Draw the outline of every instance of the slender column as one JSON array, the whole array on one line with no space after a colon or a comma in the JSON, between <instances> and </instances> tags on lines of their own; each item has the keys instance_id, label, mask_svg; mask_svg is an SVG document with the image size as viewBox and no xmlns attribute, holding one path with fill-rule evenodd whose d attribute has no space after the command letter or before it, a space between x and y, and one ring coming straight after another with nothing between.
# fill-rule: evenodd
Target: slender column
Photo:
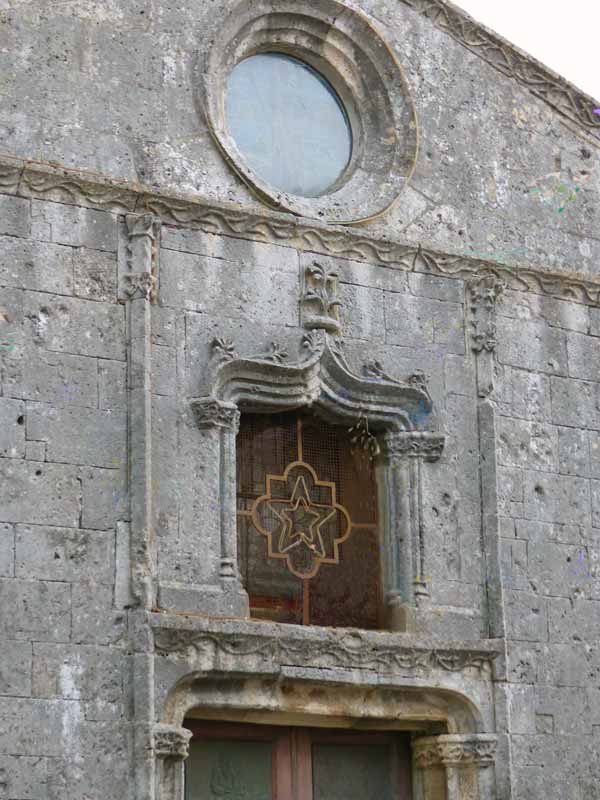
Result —
<instances>
[{"instance_id":1,"label":"slender column","mask_svg":"<svg viewBox=\"0 0 600 800\"><path fill-rule=\"evenodd\" d=\"M406 630L410 628L412 611L415 604L415 595L423 592L423 553L420 493L420 465L417 460L433 461L441 456L445 438L436 433L393 431L384 434L377 468L384 551L384 594L386 606L387 626L393 630Z\"/></svg>"},{"instance_id":2,"label":"slender column","mask_svg":"<svg viewBox=\"0 0 600 800\"><path fill-rule=\"evenodd\" d=\"M192 735L188 729L167 725L158 725L154 727L153 738L153 744L154 754L157 760L156 779L156 789L155 796L156 800L184 800L184 762L189 754L189 741Z\"/></svg>"},{"instance_id":3,"label":"slender column","mask_svg":"<svg viewBox=\"0 0 600 800\"><path fill-rule=\"evenodd\" d=\"M223 590L245 595L238 570L236 512L236 460L235 441L239 426L240 413L234 404L222 402L214 398L205 398L192 403L198 427L207 430L212 430L218 438L219 480L220 537L220 552L219 574Z\"/></svg>"},{"instance_id":4,"label":"slender column","mask_svg":"<svg viewBox=\"0 0 600 800\"><path fill-rule=\"evenodd\" d=\"M148 609L156 605L156 556L152 520L151 465L151 309L156 279L156 246L159 229L156 219L150 214L126 216L127 230L127 271L122 278L122 294L127 304L128 340L128 481L130 509L130 553L131 591L134 602Z\"/></svg>"},{"instance_id":5,"label":"slender column","mask_svg":"<svg viewBox=\"0 0 600 800\"><path fill-rule=\"evenodd\" d=\"M454 734L420 738L413 743L413 759L415 774L416 800L495 800L496 794L493 768L496 748L496 736L487 734L474 734L462 735Z\"/></svg>"},{"instance_id":6,"label":"slender column","mask_svg":"<svg viewBox=\"0 0 600 800\"><path fill-rule=\"evenodd\" d=\"M500 638L504 636L505 630L500 563L497 486L497 473L495 411L493 405L496 339L496 306L505 286L494 276L486 276L470 283L468 289L468 302L471 332L471 347L476 359L480 464L482 534L482 547L485 558L489 637Z\"/></svg>"}]
</instances>

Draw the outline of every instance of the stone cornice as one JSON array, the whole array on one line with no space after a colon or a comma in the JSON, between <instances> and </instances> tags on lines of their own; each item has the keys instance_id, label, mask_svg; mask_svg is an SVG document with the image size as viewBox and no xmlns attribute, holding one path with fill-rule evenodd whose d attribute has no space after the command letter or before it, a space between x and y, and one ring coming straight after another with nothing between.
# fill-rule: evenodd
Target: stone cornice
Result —
<instances>
[{"instance_id":1,"label":"stone cornice","mask_svg":"<svg viewBox=\"0 0 600 800\"><path fill-rule=\"evenodd\" d=\"M340 258L382 264L407 272L413 271L466 280L473 277L494 276L514 291L539 293L588 305L600 305L600 284L576 273L554 273L528 267L513 267L462 255L444 253L409 244L384 241L358 232L354 229L322 224L316 221L302 221L291 215L264 210L259 213L242 211L239 207L207 200L186 198L166 193L155 193L150 187L116 180L92 172L80 172L53 165L0 156L0 193L45 200L125 214L132 213L144 214L150 212L164 223L200 230L206 233L271 243Z\"/></svg>"},{"instance_id":2,"label":"stone cornice","mask_svg":"<svg viewBox=\"0 0 600 800\"><path fill-rule=\"evenodd\" d=\"M488 29L468 15L465 11L444 0L399 0L429 20L436 26L498 71L514 80L525 89L549 105L560 114L578 125L589 134L600 134L600 118L592 112L600 104L562 77L499 35Z\"/></svg>"},{"instance_id":3,"label":"stone cornice","mask_svg":"<svg viewBox=\"0 0 600 800\"><path fill-rule=\"evenodd\" d=\"M491 663L499 653L492 640L472 642L444 642L392 633L351 630L314 629L253 622L182 617L155 613L149 618L153 629L156 653L165 656L172 654L182 658L203 661L206 657L222 665L231 661L230 668L242 668L244 662L257 664L268 672L278 672L284 667L300 667L328 669L375 671L379 675L427 675L432 668L451 673L474 670L487 680L491 677Z\"/></svg>"}]
</instances>

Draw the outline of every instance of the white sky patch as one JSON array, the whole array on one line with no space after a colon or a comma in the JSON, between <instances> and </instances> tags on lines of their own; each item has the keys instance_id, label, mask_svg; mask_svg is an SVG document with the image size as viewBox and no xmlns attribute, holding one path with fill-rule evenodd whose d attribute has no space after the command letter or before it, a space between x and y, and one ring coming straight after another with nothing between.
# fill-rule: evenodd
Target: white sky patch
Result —
<instances>
[{"instance_id":1,"label":"white sky patch","mask_svg":"<svg viewBox=\"0 0 600 800\"><path fill-rule=\"evenodd\" d=\"M597 100L596 108L600 106L600 0L451 0L458 6L479 21L530 54Z\"/></svg>"}]
</instances>

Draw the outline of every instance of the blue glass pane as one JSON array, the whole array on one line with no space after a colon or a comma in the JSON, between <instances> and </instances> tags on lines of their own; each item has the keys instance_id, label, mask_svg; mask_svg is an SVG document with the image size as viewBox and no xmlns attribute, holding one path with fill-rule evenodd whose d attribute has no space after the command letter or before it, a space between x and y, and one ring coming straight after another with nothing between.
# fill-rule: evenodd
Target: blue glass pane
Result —
<instances>
[{"instance_id":1,"label":"blue glass pane","mask_svg":"<svg viewBox=\"0 0 600 800\"><path fill-rule=\"evenodd\" d=\"M327 81L314 70L300 61L281 54L270 53L251 56L238 64L230 74L226 100L226 114L229 131L248 164L264 181L285 192L306 197L315 197L325 192L338 178L349 162L352 150L352 135L346 114L337 95Z\"/></svg>"}]
</instances>

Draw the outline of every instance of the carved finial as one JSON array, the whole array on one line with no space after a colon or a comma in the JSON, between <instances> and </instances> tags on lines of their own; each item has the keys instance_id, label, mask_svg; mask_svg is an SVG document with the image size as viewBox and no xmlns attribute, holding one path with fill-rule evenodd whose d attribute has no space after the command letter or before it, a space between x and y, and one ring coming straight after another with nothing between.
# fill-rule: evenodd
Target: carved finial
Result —
<instances>
[{"instance_id":1,"label":"carved finial","mask_svg":"<svg viewBox=\"0 0 600 800\"><path fill-rule=\"evenodd\" d=\"M493 352L497 343L496 334L495 307L497 300L501 297L506 285L494 275L488 275L472 282L469 286L469 304L471 315L470 323L472 330L471 336L472 344L472 350L477 353L484 351Z\"/></svg>"},{"instance_id":2,"label":"carved finial","mask_svg":"<svg viewBox=\"0 0 600 800\"><path fill-rule=\"evenodd\" d=\"M311 266L307 267L305 273L305 287L301 302L304 326L308 329L322 329L332 333L339 334L341 330L339 315L339 308L342 302L337 299L338 282L339 276L337 272L327 269L318 263L314 261Z\"/></svg>"}]
</instances>

